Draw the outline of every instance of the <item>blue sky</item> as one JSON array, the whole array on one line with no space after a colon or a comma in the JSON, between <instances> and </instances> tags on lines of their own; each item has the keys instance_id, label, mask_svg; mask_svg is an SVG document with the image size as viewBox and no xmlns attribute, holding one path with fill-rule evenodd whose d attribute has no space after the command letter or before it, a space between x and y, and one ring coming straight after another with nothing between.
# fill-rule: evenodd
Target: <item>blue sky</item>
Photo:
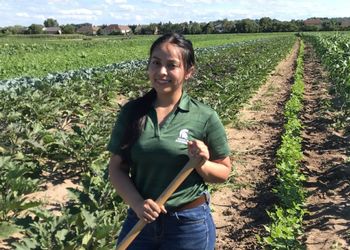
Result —
<instances>
[{"instance_id":1,"label":"blue sky","mask_svg":"<svg viewBox=\"0 0 350 250\"><path fill-rule=\"evenodd\" d=\"M75 24L87 22L97 25L106 24L148 24L152 22L170 22L174 23L188 21L206 22L226 18L230 20L237 20L245 18L258 19L262 17L267 17L275 18L282 21L288 21L292 19L305 19L311 17L350 17L350 0L344 0L235 0L231 1L225 0L169 0L165 1L161 0L102 0L98 1L94 0L90 1L84 0L16 0L10 1L0 0L0 27L10 26L15 24L27 26L33 23L38 24L43 24L43 21L48 18L53 18L57 20L59 24L75 23Z\"/></svg>"}]
</instances>

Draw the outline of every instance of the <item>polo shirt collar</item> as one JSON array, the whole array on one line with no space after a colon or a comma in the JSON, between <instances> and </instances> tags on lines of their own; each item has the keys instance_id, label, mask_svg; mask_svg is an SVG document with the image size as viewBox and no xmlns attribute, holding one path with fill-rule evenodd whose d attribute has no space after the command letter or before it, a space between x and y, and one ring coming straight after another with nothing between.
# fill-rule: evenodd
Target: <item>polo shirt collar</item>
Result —
<instances>
[{"instance_id":1,"label":"polo shirt collar","mask_svg":"<svg viewBox=\"0 0 350 250\"><path fill-rule=\"evenodd\" d=\"M190 103L190 99L188 95L185 91L183 91L178 107L179 108L184 111L189 111Z\"/></svg>"}]
</instances>

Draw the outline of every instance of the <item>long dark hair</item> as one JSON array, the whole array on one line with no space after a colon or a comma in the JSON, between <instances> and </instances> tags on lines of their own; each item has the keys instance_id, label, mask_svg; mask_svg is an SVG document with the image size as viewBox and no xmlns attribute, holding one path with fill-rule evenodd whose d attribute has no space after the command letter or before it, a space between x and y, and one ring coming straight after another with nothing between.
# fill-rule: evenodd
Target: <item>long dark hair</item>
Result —
<instances>
[{"instance_id":1,"label":"long dark hair","mask_svg":"<svg viewBox=\"0 0 350 250\"><path fill-rule=\"evenodd\" d=\"M151 90L141 97L134 100L133 111L128 122L122 141L122 156L123 160L127 163L131 162L130 150L133 144L137 141L140 136L145 125L146 117L147 114L152 107L153 104L156 99L157 95L156 91L152 88ZM150 48L149 55L149 60L148 65L149 65L152 54L156 48L160 45L164 43L170 43L175 45L181 48L182 58L184 63L184 67L186 71L195 65L195 59L193 46L191 41L186 39L181 35L177 33L171 33L160 36L157 40L156 39Z\"/></svg>"}]
</instances>

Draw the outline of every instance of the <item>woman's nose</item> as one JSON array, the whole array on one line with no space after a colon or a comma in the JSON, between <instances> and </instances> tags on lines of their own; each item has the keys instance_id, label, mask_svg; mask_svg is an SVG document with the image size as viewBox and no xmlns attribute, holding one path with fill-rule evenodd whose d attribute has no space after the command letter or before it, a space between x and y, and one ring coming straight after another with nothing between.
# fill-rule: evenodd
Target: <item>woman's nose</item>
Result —
<instances>
[{"instance_id":1,"label":"woman's nose","mask_svg":"<svg viewBox=\"0 0 350 250\"><path fill-rule=\"evenodd\" d=\"M165 66L161 66L160 69L160 74L165 75L167 74L167 68Z\"/></svg>"}]
</instances>

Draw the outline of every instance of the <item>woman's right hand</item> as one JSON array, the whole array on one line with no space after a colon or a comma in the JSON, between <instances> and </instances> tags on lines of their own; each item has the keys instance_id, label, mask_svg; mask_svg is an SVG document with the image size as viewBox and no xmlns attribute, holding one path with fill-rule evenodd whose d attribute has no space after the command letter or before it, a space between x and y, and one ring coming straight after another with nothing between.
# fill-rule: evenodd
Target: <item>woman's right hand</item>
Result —
<instances>
[{"instance_id":1,"label":"woman's right hand","mask_svg":"<svg viewBox=\"0 0 350 250\"><path fill-rule=\"evenodd\" d=\"M167 213L166 209L165 209L164 205L160 206L153 200L151 199L145 199L142 204L138 205L135 209L135 213L136 213L139 219L145 221L146 223L150 223L156 220L158 217L160 213Z\"/></svg>"}]
</instances>

